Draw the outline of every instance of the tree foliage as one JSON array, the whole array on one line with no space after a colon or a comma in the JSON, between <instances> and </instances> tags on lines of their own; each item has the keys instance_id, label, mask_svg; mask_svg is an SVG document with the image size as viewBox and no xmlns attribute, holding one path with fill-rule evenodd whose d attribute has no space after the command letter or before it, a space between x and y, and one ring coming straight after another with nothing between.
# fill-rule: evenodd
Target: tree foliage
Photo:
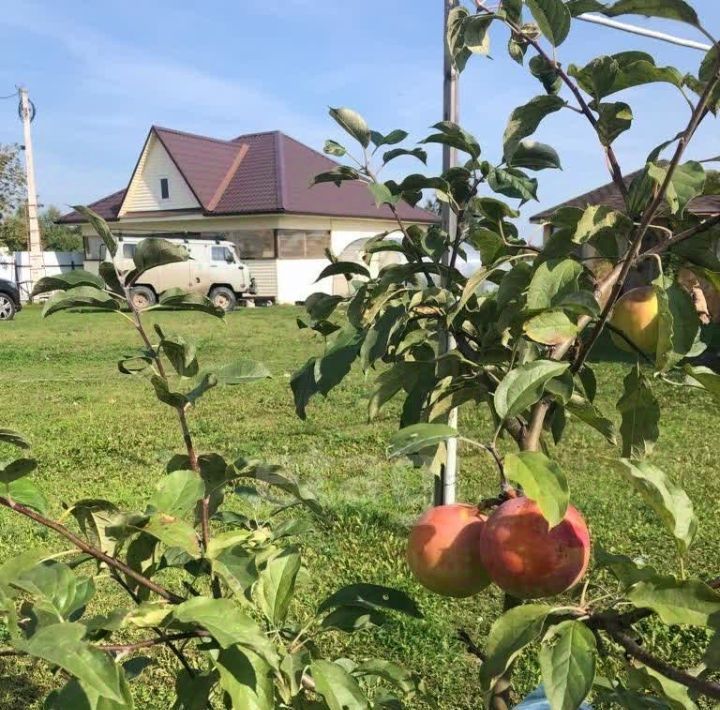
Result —
<instances>
[{"instance_id":1,"label":"tree foliage","mask_svg":"<svg viewBox=\"0 0 720 710\"><path fill-rule=\"evenodd\" d=\"M688 160L687 150L701 123L713 121L720 106L720 47L685 0L622 0L612 3L581 0L503 0L491 9L482 1L453 8L448 21L447 46L459 72L475 55L486 56L503 34L511 57L538 81L537 89L507 118L500 163L485 159L484 143L465 128L443 120L418 145L441 144L459 152L459 164L441 173L416 172L399 181L378 178L383 163L370 145L377 132L353 109L333 109L330 114L350 136L348 146L334 141L332 154L348 162L317 181L359 181L397 216L397 233L378 235L366 249L366 256L385 250L401 253L405 260L383 268L375 278L347 271L351 287L348 297L310 296L311 328L323 338L324 350L296 371L291 382L298 414L308 416L313 398L340 385L355 363L374 378L368 407L371 418L392 401L399 405L399 430L388 443L390 456L407 455L441 477L449 438L458 438L493 454L487 461L499 470L499 490L478 492L489 510L517 494L535 501L551 527L563 519L573 488L553 456L570 420L607 440L610 463L627 484L626 495L640 494L676 554L676 574L663 576L624 557L599 553L584 587L561 600L525 604L508 596L482 652L481 693L487 708L514 708L511 680L514 659L534 643L547 697L553 710L574 710L590 695L615 707L695 707L697 699L720 701L720 687L712 663L678 669L638 623L651 615L657 623L699 626L714 634L720 615L720 583L711 570L688 570L688 556L697 528L692 496L651 461L663 418L654 385L661 379L678 387L703 388L718 395L717 375L703 367L683 370L682 363L703 351L698 316L676 276L680 265L718 285L718 215L700 218L691 211L694 198L717 193L717 179L701 161ZM586 209L560 208L549 218L554 230L543 250L528 243L515 221L523 204L537 199L539 179L530 173L560 167L563 147L532 142L537 127L570 110L597 141L623 206L589 205ZM590 11L612 16L631 14L685 21L712 39L713 47L694 72L687 75L641 51L599 56L580 68L559 58L577 15ZM648 259L658 264L651 290L656 334L650 353L613 327L613 332L639 361L629 370L617 408L619 423L595 403L597 382L588 358L609 322L631 272ZM661 82L676 88L678 100L692 105L675 138L649 149L646 164L628 184L613 145L633 124L632 87ZM448 233L439 225L424 229L399 219L398 202L416 203L435 198L456 218L457 228ZM491 441L474 442L448 425L448 412L455 407L485 407L496 427ZM479 251L483 264L468 277L458 268L470 248ZM580 244L590 249L595 259L581 259Z\"/></svg>"}]
</instances>

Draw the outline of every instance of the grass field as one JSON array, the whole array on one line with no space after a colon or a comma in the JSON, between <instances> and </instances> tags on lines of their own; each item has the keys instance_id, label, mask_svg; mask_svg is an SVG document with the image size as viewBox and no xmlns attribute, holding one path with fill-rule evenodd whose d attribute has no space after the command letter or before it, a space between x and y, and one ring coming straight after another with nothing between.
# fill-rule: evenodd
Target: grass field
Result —
<instances>
[{"instance_id":1,"label":"grass field","mask_svg":"<svg viewBox=\"0 0 720 710\"><path fill-rule=\"evenodd\" d=\"M425 678L429 698L417 708L460 710L478 708L477 663L454 637L459 626L480 640L499 609L500 595L491 591L469 600L451 601L426 593L410 579L402 558L407 526L430 503L431 479L405 462L388 462L383 451L397 420L391 411L374 423L366 422L366 396L369 384L358 371L326 400L313 401L306 423L295 417L289 385L290 373L320 346L294 324L298 309L278 307L233 312L225 325L209 317L160 313L157 320L197 340L202 366L246 356L266 363L275 377L267 382L209 392L192 414L191 426L202 451L217 451L231 458L242 454L285 465L300 480L314 490L329 512L305 544L307 570L300 595L308 609L340 585L363 580L403 588L416 598L425 614L424 620L397 620L384 628L355 636L348 647L346 637L326 637L327 652L358 657L377 655L401 661ZM61 504L85 497L106 497L131 510L143 506L168 457L182 448L172 410L156 402L143 381L118 374L115 361L138 345L125 320L114 315L62 314L42 322L38 309L29 307L13 322L0 324L0 426L20 430L30 438L41 468L34 475L52 501L52 513L61 515ZM568 474L573 501L585 513L596 544L634 556L642 555L661 569L673 569L672 544L640 500L609 466L615 452L596 433L572 423L555 456ZM718 573L720 554L720 482L717 469L718 419L707 396L658 384L664 419L653 461L687 488L697 507L701 530L690 558L690 571L710 576ZM0 657L0 708L40 707L45 691L62 683L40 665ZM31 547L61 547L50 535L0 510L0 561ZM496 475L490 462L471 450L462 451L460 498L474 500L494 493ZM167 708L172 683L165 658L132 685L139 708ZM681 663L693 661L704 634L675 630L655 636L656 647ZM604 365L598 366L599 406L611 416L620 391L624 366ZM488 432L485 414L470 410L460 414L464 433L480 440ZM531 663L522 661L517 675L523 689L537 682Z\"/></svg>"}]
</instances>

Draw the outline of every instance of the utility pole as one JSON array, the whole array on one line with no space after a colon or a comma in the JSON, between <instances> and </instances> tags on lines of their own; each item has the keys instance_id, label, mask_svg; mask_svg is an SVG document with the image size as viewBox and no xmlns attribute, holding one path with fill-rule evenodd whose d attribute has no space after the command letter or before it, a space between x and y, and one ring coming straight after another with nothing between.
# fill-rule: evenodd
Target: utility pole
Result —
<instances>
[{"instance_id":1,"label":"utility pole","mask_svg":"<svg viewBox=\"0 0 720 710\"><path fill-rule=\"evenodd\" d=\"M443 34L444 59L443 80L443 120L458 123L458 74L453 62L446 39L449 13L457 4L458 0L442 0L444 13ZM435 505L442 505L454 503L456 498L456 482L458 466L458 441L456 437L445 440L446 456L435 491ZM455 238L457 230L457 218L447 202L443 201L441 205L441 227L448 234L451 241ZM456 150L443 143L442 161L443 173L456 164ZM441 348L445 353L455 348L454 338L446 331L441 341ZM448 424L457 429L457 409L453 408L448 415ZM443 257L442 263L449 267L450 261L450 251L448 250Z\"/></svg>"},{"instance_id":2,"label":"utility pole","mask_svg":"<svg viewBox=\"0 0 720 710\"><path fill-rule=\"evenodd\" d=\"M31 122L34 116L34 108L29 100L27 88L21 86L18 91L20 99L19 113L23 124L25 165L27 196L28 246L30 265L30 284L27 291L31 292L33 287L44 275L44 269L41 238L38 220L38 210L31 131Z\"/></svg>"}]
</instances>

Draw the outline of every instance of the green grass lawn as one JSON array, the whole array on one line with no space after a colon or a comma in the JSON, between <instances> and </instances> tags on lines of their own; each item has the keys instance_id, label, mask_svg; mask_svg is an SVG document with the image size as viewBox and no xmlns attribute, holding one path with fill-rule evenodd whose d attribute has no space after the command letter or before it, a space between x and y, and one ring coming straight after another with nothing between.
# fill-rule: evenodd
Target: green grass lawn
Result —
<instances>
[{"instance_id":1,"label":"green grass lawn","mask_svg":"<svg viewBox=\"0 0 720 710\"><path fill-rule=\"evenodd\" d=\"M415 707L455 710L478 708L477 660L466 654L454 634L462 626L480 641L498 611L501 597L493 590L468 600L447 600L427 593L410 579L403 557L407 527L431 501L432 480L404 461L388 462L383 451L397 420L393 410L374 423L366 423L366 397L370 382L357 371L326 400L312 401L306 423L295 417L289 385L290 374L320 347L307 332L296 329L297 308L276 307L233 312L224 324L208 317L170 313L153 315L169 329L196 339L202 367L246 356L266 363L274 379L247 386L212 390L192 413L191 424L201 451L218 451L231 459L241 454L283 465L315 491L328 512L305 543L306 572L301 590L302 614L339 586L360 580L399 587L415 596L426 617L422 620L397 619L385 627L353 637L327 636L327 653L363 657L378 655L403 662L425 679L429 699ZM84 497L106 497L131 510L142 507L171 453L182 449L173 411L156 401L144 381L118 374L115 361L138 345L126 321L116 315L62 314L43 321L37 308L28 307L13 322L0 324L1 426L20 430L30 438L40 467L34 475L52 501L52 514L60 516L63 504ZM673 545L649 511L609 464L616 453L594 432L572 422L555 456L569 476L573 503L585 513L595 542L610 550L643 557L662 569L674 569ZM663 406L661 436L651 460L688 489L698 511L700 530L689 564L691 572L713 576L720 566L720 481L717 470L717 442L720 426L711 401L703 394L658 384L656 390ZM62 683L39 664L0 657L0 708L41 707L43 694ZM63 547L46 532L0 510L0 562L30 547ZM492 462L471 449L462 451L459 498L472 501L495 493L496 475ZM159 651L160 660L132 684L139 708L167 708L171 681L169 662ZM680 663L692 663L706 635L677 630L655 635L655 647ZM612 417L626 365L598 365L599 406ZM483 411L465 410L460 415L462 432L475 439L487 437L489 422ZM522 660L518 672L519 686L528 690L537 680L531 661Z\"/></svg>"}]
</instances>

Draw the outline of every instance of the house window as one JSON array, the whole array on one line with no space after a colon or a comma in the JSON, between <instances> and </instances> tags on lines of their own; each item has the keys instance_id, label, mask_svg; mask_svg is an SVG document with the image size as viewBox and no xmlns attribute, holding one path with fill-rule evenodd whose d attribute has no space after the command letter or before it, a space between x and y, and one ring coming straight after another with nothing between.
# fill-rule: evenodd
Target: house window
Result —
<instances>
[{"instance_id":1,"label":"house window","mask_svg":"<svg viewBox=\"0 0 720 710\"><path fill-rule=\"evenodd\" d=\"M134 256L137 248L137 244L123 244L122 249L122 253L124 258L132 259Z\"/></svg>"},{"instance_id":2,"label":"house window","mask_svg":"<svg viewBox=\"0 0 720 710\"><path fill-rule=\"evenodd\" d=\"M160 178L160 185L161 199L165 200L169 198L169 183L168 178Z\"/></svg>"},{"instance_id":3,"label":"house window","mask_svg":"<svg viewBox=\"0 0 720 710\"><path fill-rule=\"evenodd\" d=\"M267 229L260 229L256 230L239 230L228 233L225 238L235 243L240 257L240 259L270 259L275 258L275 247L273 230Z\"/></svg>"},{"instance_id":4,"label":"house window","mask_svg":"<svg viewBox=\"0 0 720 710\"><path fill-rule=\"evenodd\" d=\"M330 247L330 231L322 230L281 230L277 230L278 258L291 259L297 258L314 259L324 259L326 250Z\"/></svg>"}]
</instances>

